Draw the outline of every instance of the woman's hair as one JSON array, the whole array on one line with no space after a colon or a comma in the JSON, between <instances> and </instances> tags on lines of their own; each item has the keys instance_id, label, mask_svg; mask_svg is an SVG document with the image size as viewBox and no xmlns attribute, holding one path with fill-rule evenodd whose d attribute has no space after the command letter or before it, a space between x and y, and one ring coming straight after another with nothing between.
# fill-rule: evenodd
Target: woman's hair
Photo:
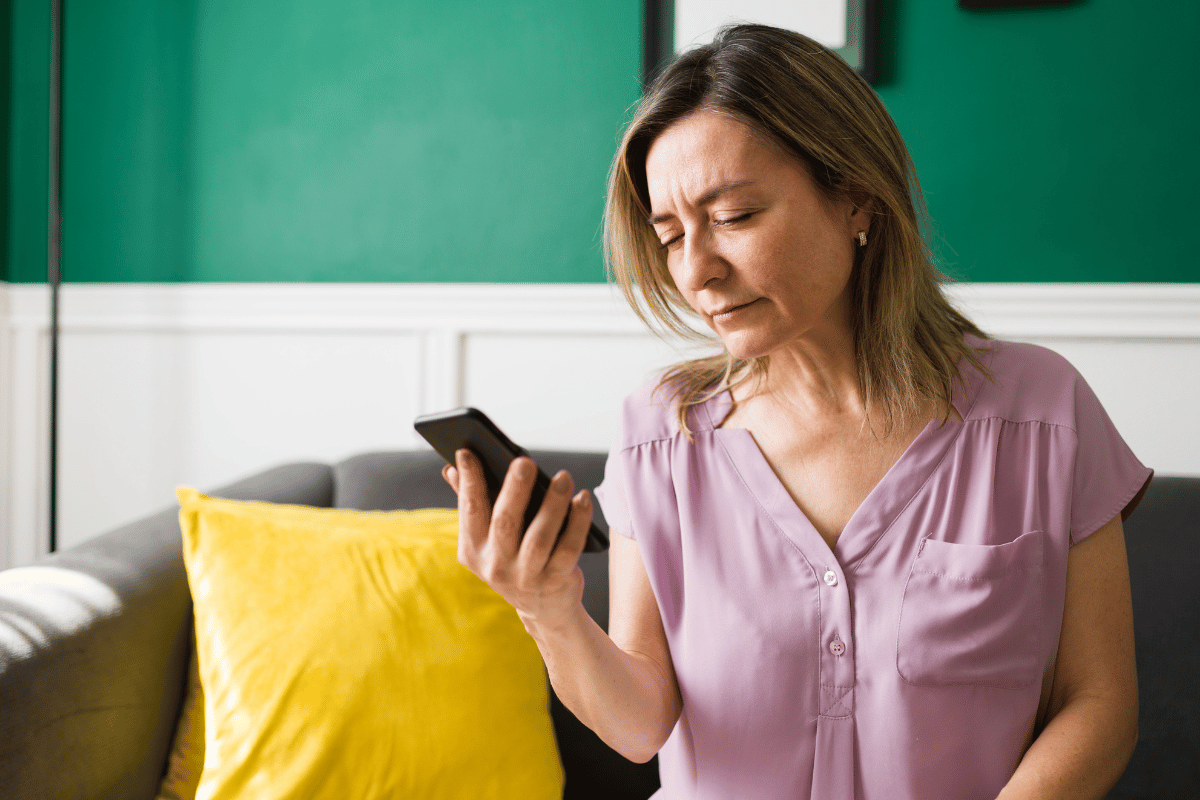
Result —
<instances>
[{"instance_id":1,"label":"woman's hair","mask_svg":"<svg viewBox=\"0 0 1200 800\"><path fill-rule=\"evenodd\" d=\"M654 81L626 131L610 171L605 223L605 251L608 267L633 309L653 331L707 340L684 320L695 315L670 278L664 253L648 220L651 213L645 165L650 146L663 131L692 112L709 110L728 115L768 137L802 162L823 196L830 201L850 200L872 214L867 246L857 248L851 279L851 312L860 387L869 410L877 401L886 411L885 430L916 411L922 397L936 398L949 414L952 387L962 358L987 373L964 334L985 335L945 300L924 236L927 217L913 164L895 124L869 85L837 55L800 33L759 25L737 25L722 28L712 43L685 52ZM678 422L688 436L687 411L726 387L767 373L767 357L741 361L727 352L684 362L668 371L659 385L679 401Z\"/></svg>"}]
</instances>

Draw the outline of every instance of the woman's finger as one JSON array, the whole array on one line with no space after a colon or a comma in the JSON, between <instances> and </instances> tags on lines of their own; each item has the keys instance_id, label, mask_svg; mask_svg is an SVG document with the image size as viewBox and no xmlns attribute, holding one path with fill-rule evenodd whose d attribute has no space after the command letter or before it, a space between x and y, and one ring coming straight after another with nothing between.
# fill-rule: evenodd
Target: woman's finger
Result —
<instances>
[{"instance_id":1,"label":"woman's finger","mask_svg":"<svg viewBox=\"0 0 1200 800\"><path fill-rule=\"evenodd\" d=\"M485 546L492 515L492 508L488 497L486 483L480 463L468 449L460 449L455 453L456 465L455 473L460 525L460 536L465 536L467 544L473 552L479 552ZM463 552L460 541L460 557Z\"/></svg>"},{"instance_id":2,"label":"woman's finger","mask_svg":"<svg viewBox=\"0 0 1200 800\"><path fill-rule=\"evenodd\" d=\"M550 576L557 577L565 575L575 569L586 544L593 517L593 508L591 494L586 490L581 490L571 499L567 526L550 556L546 566L546 573Z\"/></svg>"},{"instance_id":3,"label":"woman's finger","mask_svg":"<svg viewBox=\"0 0 1200 800\"><path fill-rule=\"evenodd\" d=\"M565 470L557 473L552 480L540 507L524 536L520 546L519 558L523 567L535 575L542 573L558 539L558 535L566 518L574 485L572 477Z\"/></svg>"},{"instance_id":4,"label":"woman's finger","mask_svg":"<svg viewBox=\"0 0 1200 800\"><path fill-rule=\"evenodd\" d=\"M521 457L513 460L510 464L493 508L489 533L490 543L498 556L506 562L516 558L524 531L524 515L537 474L536 464L528 457Z\"/></svg>"},{"instance_id":5,"label":"woman's finger","mask_svg":"<svg viewBox=\"0 0 1200 800\"><path fill-rule=\"evenodd\" d=\"M447 464L442 467L441 474L443 478L457 495L458 489L458 472L454 465Z\"/></svg>"}]
</instances>

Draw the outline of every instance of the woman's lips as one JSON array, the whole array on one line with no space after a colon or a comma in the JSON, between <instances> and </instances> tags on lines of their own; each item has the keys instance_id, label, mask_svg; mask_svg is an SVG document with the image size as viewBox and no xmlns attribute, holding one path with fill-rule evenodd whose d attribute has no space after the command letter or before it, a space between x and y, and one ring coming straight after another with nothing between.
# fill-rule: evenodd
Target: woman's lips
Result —
<instances>
[{"instance_id":1,"label":"woman's lips","mask_svg":"<svg viewBox=\"0 0 1200 800\"><path fill-rule=\"evenodd\" d=\"M743 304L727 307L723 310L715 312L710 315L712 320L717 323L726 323L731 321L751 306L758 302L758 299Z\"/></svg>"}]
</instances>

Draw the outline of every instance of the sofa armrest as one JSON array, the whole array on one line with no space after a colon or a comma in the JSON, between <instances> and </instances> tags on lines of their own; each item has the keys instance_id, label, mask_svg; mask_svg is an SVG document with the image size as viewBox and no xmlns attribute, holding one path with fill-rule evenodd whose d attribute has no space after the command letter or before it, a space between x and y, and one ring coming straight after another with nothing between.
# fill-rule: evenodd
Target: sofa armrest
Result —
<instances>
[{"instance_id":1,"label":"sofa armrest","mask_svg":"<svg viewBox=\"0 0 1200 800\"><path fill-rule=\"evenodd\" d=\"M171 508L29 565L0 572L0 784L5 798L153 798L160 779L181 700L191 637L191 600L184 570L177 511ZM332 499L332 473L326 464L295 464L273 469L213 492L224 497L329 506Z\"/></svg>"}]
</instances>

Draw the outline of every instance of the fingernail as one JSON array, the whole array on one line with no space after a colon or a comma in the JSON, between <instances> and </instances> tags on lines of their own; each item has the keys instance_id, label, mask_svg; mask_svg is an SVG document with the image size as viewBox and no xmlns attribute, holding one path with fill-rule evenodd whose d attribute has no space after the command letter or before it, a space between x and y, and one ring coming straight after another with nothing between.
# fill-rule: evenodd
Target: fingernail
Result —
<instances>
[{"instance_id":1,"label":"fingernail","mask_svg":"<svg viewBox=\"0 0 1200 800\"><path fill-rule=\"evenodd\" d=\"M585 507L591 502L590 493L585 489L576 494L575 500L581 507Z\"/></svg>"},{"instance_id":2,"label":"fingernail","mask_svg":"<svg viewBox=\"0 0 1200 800\"><path fill-rule=\"evenodd\" d=\"M568 492L570 481L568 474L564 471L559 471L552 480L551 485L552 490L561 493Z\"/></svg>"}]
</instances>

